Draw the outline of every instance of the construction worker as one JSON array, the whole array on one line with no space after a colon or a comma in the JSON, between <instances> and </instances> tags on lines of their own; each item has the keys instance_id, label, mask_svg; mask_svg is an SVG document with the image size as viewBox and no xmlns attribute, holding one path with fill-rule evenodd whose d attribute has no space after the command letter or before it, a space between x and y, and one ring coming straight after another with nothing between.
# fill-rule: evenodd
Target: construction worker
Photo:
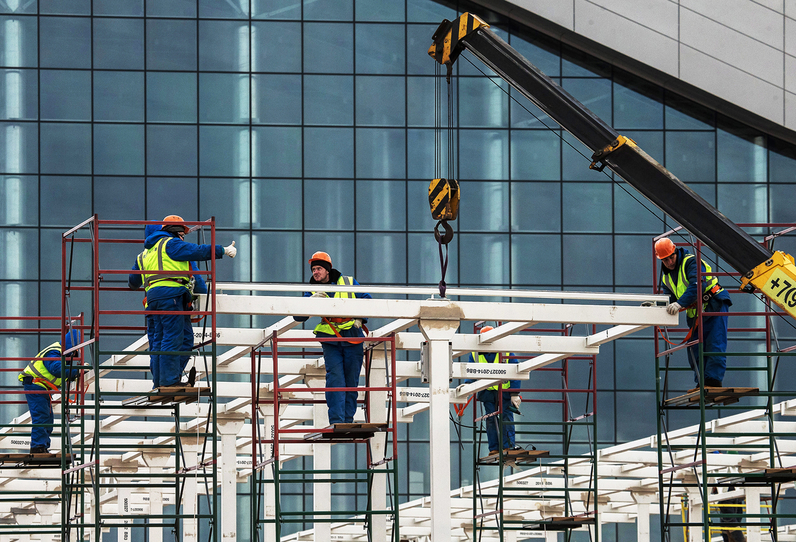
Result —
<instances>
[{"instance_id":1,"label":"construction worker","mask_svg":"<svg viewBox=\"0 0 796 542\"><path fill-rule=\"evenodd\" d=\"M132 270L152 271L152 274L129 274L127 283L131 289L146 288L146 310L168 312L188 310L192 302L191 277L192 262L210 260L214 255L217 260L225 255L233 259L237 252L234 241L226 247L222 246L198 245L183 241L189 230L181 216L169 215L163 219L164 224L146 237L144 251L137 258ZM187 352L192 348L193 340L192 333L189 347L187 337L191 316L170 314L149 314L147 318L147 332L150 350L156 352L180 351ZM155 388L173 386L180 384L180 376L189 358L188 353L177 355L164 355L154 354L150 356L150 364ZM157 271L184 271L186 275L168 274L158 275Z\"/></svg>"},{"instance_id":2,"label":"construction worker","mask_svg":"<svg viewBox=\"0 0 796 542\"><path fill-rule=\"evenodd\" d=\"M703 276L701 288L697 288L697 262L695 257L683 248L677 248L669 238L662 238L655 242L655 254L662 264L661 275L661 286L670 297L670 303L667 308L668 314L677 314L682 308L686 310L688 328L693 330L691 339L698 338L698 332L695 328L697 312L696 303L701 298L703 312L716 313L727 313L732 302L728 292L719 285L716 276ZM726 353L728 318L727 314L715 316L702 316L703 352ZM710 355L704 357L704 385L710 387L721 387L726 368L726 355ZM699 343L688 347L689 363L695 374L695 381L699 386ZM711 273L711 267L702 260L702 273Z\"/></svg>"},{"instance_id":3,"label":"construction worker","mask_svg":"<svg viewBox=\"0 0 796 542\"><path fill-rule=\"evenodd\" d=\"M504 381L500 386L502 390L502 399L498 394L498 383L477 393L476 399L482 403L485 416L498 412L499 400L502 400L502 439L498 438L498 420L496 415L486 418L486 427L489 451L490 455L497 454L501 440L504 451L523 449L515 444L515 437L514 414L519 414L519 407L521 403L519 380ZM486 353L472 352L469 357L469 363L499 363L499 362L516 364L518 359L512 354L506 353L501 361L499 353ZM493 326L485 326L480 330L481 334L492 330Z\"/></svg>"},{"instance_id":4,"label":"construction worker","mask_svg":"<svg viewBox=\"0 0 796 542\"><path fill-rule=\"evenodd\" d=\"M323 318L313 331L317 338L341 337L340 341L321 341L325 364L327 388L346 387L352 388L358 386L361 368L363 363L363 345L362 341L351 343L343 339L365 337L362 328L367 319L337 318ZM326 252L315 252L308 261L312 275L308 283L314 285L325 284L348 285L360 285L352 276L343 276L338 270L333 268L331 257ZM357 406L357 391L333 392L327 391L325 395L328 408L329 425L353 422ZM316 291L303 293L305 297L360 298L373 299L369 293L338 292L327 292ZM298 321L306 321L308 317L293 317Z\"/></svg>"},{"instance_id":5,"label":"construction worker","mask_svg":"<svg viewBox=\"0 0 796 542\"><path fill-rule=\"evenodd\" d=\"M48 391L59 391L62 381L62 353L81 343L79 330L71 330L66 332L63 347L59 341L48 346L39 352L19 375L18 379L22 383L31 418L31 422L34 426L31 431L30 453L48 453L51 442L50 436L53 431L54 417L51 401L51 395ZM69 380L75 380L81 372L77 369L65 370L64 376ZM71 359L77 357L79 351L75 350L65 356Z\"/></svg>"}]
</instances>

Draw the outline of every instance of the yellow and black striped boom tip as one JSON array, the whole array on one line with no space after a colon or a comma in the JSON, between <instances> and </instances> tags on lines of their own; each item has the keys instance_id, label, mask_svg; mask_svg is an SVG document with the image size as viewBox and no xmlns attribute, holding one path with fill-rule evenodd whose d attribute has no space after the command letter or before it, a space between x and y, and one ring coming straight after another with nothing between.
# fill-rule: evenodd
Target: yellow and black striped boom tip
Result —
<instances>
[{"instance_id":1,"label":"yellow and black striped boom tip","mask_svg":"<svg viewBox=\"0 0 796 542\"><path fill-rule=\"evenodd\" d=\"M760 264L744 276L741 281L742 290L752 291L756 288L790 315L796 319L796 265L792 256L780 251L775 251L771 258Z\"/></svg>"},{"instance_id":2,"label":"yellow and black striped boom tip","mask_svg":"<svg viewBox=\"0 0 796 542\"><path fill-rule=\"evenodd\" d=\"M428 51L429 55L442 65L452 65L455 61L463 48L459 41L478 28L487 28L490 26L478 17L466 12L452 22L446 19L442 22L434 34L432 38L434 42Z\"/></svg>"},{"instance_id":3,"label":"yellow and black striped boom tip","mask_svg":"<svg viewBox=\"0 0 796 542\"><path fill-rule=\"evenodd\" d=\"M438 178L432 180L429 186L429 200L432 216L435 220L454 220L458 217L458 212L460 196L458 182L453 179Z\"/></svg>"}]
</instances>

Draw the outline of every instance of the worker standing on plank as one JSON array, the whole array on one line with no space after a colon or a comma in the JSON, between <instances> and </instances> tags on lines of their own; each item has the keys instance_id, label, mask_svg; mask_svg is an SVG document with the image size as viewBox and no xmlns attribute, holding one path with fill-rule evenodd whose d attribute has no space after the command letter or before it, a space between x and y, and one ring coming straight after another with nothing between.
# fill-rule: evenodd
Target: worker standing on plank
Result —
<instances>
[{"instance_id":1,"label":"worker standing on plank","mask_svg":"<svg viewBox=\"0 0 796 542\"><path fill-rule=\"evenodd\" d=\"M359 338L365 336L361 328L367 319L339 318L323 318L313 331L317 338L341 337L340 341L321 341L326 371L326 388L347 387L352 388L358 386L361 368L363 363L363 342L347 342L345 338ZM309 260L312 277L308 282L313 285L333 284L338 285L360 285L352 276L343 276L338 270L333 268L331 257L326 252L315 252ZM357 391L334 392L329 391L325 393L328 409L329 424L346 423L353 423L357 405ZM359 298L373 299L369 293L331 292L314 291L304 293L304 297ZM306 321L309 317L293 317L298 321Z\"/></svg>"},{"instance_id":2,"label":"worker standing on plank","mask_svg":"<svg viewBox=\"0 0 796 542\"><path fill-rule=\"evenodd\" d=\"M62 353L68 351L80 343L80 332L76 330L69 330L65 335L63 347L60 342L56 342L46 347L33 358L18 377L22 383L31 418L31 422L34 426L31 431L30 453L49 453L54 421L54 415L49 391L59 391L62 383ZM77 368L65 371L66 380L75 380L81 373ZM78 349L67 354L67 358L72 359L78 356Z\"/></svg>"},{"instance_id":3,"label":"worker standing on plank","mask_svg":"<svg viewBox=\"0 0 796 542\"><path fill-rule=\"evenodd\" d=\"M143 283L147 299L147 311L162 311L166 314L150 314L147 318L147 332L150 350L154 352L183 352L187 343L186 331L190 324L190 316L165 313L176 311L185 311L192 301L191 284L191 262L210 260L214 255L217 260L225 255L234 258L237 252L234 241L226 247L194 244L183 240L189 229L184 224L181 216L169 215L163 219L164 225L145 238L145 249L136 260L132 270L152 271L152 273L128 275L128 284L131 289L138 289ZM180 375L189 357L188 353L176 355L151 354L150 363L155 388L173 386L180 384ZM157 274L163 271L184 271L184 275L174 274Z\"/></svg>"},{"instance_id":4,"label":"worker standing on plank","mask_svg":"<svg viewBox=\"0 0 796 542\"><path fill-rule=\"evenodd\" d=\"M716 276L703 276L701 288L697 288L697 262L695 257L683 248L677 248L669 238L662 238L655 242L655 254L662 263L661 276L661 286L670 297L670 303L667 308L668 314L677 314L681 309L686 308L687 326L693 330L691 340L698 338L698 332L695 328L697 314L696 303L701 299L703 312L716 313L728 313L732 302L728 292L719 285ZM727 343L728 315L724 314L713 316L703 316L702 321L703 351L710 353L726 353ZM708 387L721 387L726 368L726 355L706 355L704 359L704 384ZM699 386L699 342L687 348L689 363L695 374L695 381ZM702 273L711 273L711 267L702 260Z\"/></svg>"},{"instance_id":5,"label":"worker standing on plank","mask_svg":"<svg viewBox=\"0 0 796 542\"><path fill-rule=\"evenodd\" d=\"M511 380L490 387L477 393L476 399L482 403L485 416L498 412L499 400L502 400L502 439L498 438L498 427L499 423L497 415L486 418L486 430L490 455L497 454L501 440L504 451L523 449L515 444L515 437L514 414L519 414L519 407L521 403L519 380ZM499 353L487 353L471 352L469 359L469 363L497 363L501 362ZM503 362L516 364L518 359L512 354L508 353L504 355ZM493 330L493 326L484 326L479 332L483 333ZM502 399L498 393L499 386L502 390Z\"/></svg>"}]
</instances>

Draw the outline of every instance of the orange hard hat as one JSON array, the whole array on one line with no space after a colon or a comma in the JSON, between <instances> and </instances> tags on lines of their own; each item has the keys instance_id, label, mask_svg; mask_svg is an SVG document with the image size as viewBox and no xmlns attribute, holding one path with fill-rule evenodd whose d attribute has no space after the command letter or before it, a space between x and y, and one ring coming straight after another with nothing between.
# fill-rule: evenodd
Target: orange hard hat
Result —
<instances>
[{"instance_id":1,"label":"orange hard hat","mask_svg":"<svg viewBox=\"0 0 796 542\"><path fill-rule=\"evenodd\" d=\"M673 242L668 238L664 238L657 240L654 246L655 252L658 259L663 259L668 257L675 253L676 248Z\"/></svg>"},{"instance_id":2,"label":"orange hard hat","mask_svg":"<svg viewBox=\"0 0 796 542\"><path fill-rule=\"evenodd\" d=\"M483 326L485 327L481 328L480 333L484 333L490 331L494 329L492 326Z\"/></svg>"},{"instance_id":3,"label":"orange hard hat","mask_svg":"<svg viewBox=\"0 0 796 542\"><path fill-rule=\"evenodd\" d=\"M319 251L314 253L308 261L311 267L314 261L323 261L328 263L331 268L332 262L331 258L328 253Z\"/></svg>"},{"instance_id":4,"label":"orange hard hat","mask_svg":"<svg viewBox=\"0 0 796 542\"><path fill-rule=\"evenodd\" d=\"M167 215L163 220L163 222L184 222L184 219L178 215ZM186 226L182 225L184 233L189 233L190 229ZM168 226L164 225L163 224L162 229L164 229Z\"/></svg>"}]
</instances>

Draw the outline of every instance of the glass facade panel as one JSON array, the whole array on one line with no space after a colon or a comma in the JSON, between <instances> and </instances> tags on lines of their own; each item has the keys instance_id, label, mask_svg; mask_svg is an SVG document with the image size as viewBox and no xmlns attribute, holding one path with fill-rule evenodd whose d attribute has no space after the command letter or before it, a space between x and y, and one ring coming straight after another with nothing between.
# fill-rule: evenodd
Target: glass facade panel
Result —
<instances>
[{"instance_id":1,"label":"glass facade panel","mask_svg":"<svg viewBox=\"0 0 796 542\"><path fill-rule=\"evenodd\" d=\"M354 48L353 43L354 36L352 24L332 23L304 23L303 46L304 71L312 73L353 73L354 60L353 55Z\"/></svg>"},{"instance_id":2,"label":"glass facade panel","mask_svg":"<svg viewBox=\"0 0 796 542\"><path fill-rule=\"evenodd\" d=\"M300 230L302 226L302 181L298 179L254 179L252 183L252 228L281 229L293 229ZM276 206L274 202L280 202Z\"/></svg>"},{"instance_id":3,"label":"glass facade panel","mask_svg":"<svg viewBox=\"0 0 796 542\"><path fill-rule=\"evenodd\" d=\"M236 21L199 21L199 71L206 71L243 72L249 70L249 46L250 42L248 22ZM231 3L225 4L213 2L214 5L219 5L235 6Z\"/></svg>"},{"instance_id":4,"label":"glass facade panel","mask_svg":"<svg viewBox=\"0 0 796 542\"><path fill-rule=\"evenodd\" d=\"M147 175L197 175L198 152L197 145L197 126L148 125L146 132L147 156Z\"/></svg>"},{"instance_id":5,"label":"glass facade panel","mask_svg":"<svg viewBox=\"0 0 796 542\"><path fill-rule=\"evenodd\" d=\"M687 184L702 182L714 182L716 175L716 147L715 142L716 136L715 132L666 132L666 143L665 166L681 180Z\"/></svg>"},{"instance_id":6,"label":"glass facade panel","mask_svg":"<svg viewBox=\"0 0 796 542\"><path fill-rule=\"evenodd\" d=\"M36 17L0 16L0 39L7 49L1 60L3 67L38 67L38 36L39 30Z\"/></svg>"},{"instance_id":7,"label":"glass facade panel","mask_svg":"<svg viewBox=\"0 0 796 542\"><path fill-rule=\"evenodd\" d=\"M357 230L391 230L404 231L406 227L406 184L401 181L356 181L356 218Z\"/></svg>"},{"instance_id":8,"label":"glass facade panel","mask_svg":"<svg viewBox=\"0 0 796 542\"><path fill-rule=\"evenodd\" d=\"M197 70L196 22L187 21L167 19L154 19L146 23L146 64L149 70Z\"/></svg>"},{"instance_id":9,"label":"glass facade panel","mask_svg":"<svg viewBox=\"0 0 796 542\"><path fill-rule=\"evenodd\" d=\"M146 79L147 89L146 88L147 122L172 122L195 123L197 116L197 79L196 74L172 72L149 72Z\"/></svg>"},{"instance_id":10,"label":"glass facade panel","mask_svg":"<svg viewBox=\"0 0 796 542\"><path fill-rule=\"evenodd\" d=\"M239 124L249 122L249 116L250 76L243 74L200 73L199 78L199 114L200 122ZM253 105L255 112L252 116L252 122L257 122L262 109L263 99L259 87L262 82L258 81L258 76L252 76L251 86L256 97ZM274 102L280 103L278 93L274 92Z\"/></svg>"},{"instance_id":11,"label":"glass facade panel","mask_svg":"<svg viewBox=\"0 0 796 542\"><path fill-rule=\"evenodd\" d=\"M406 122L405 107L405 92L404 79L395 77L356 76L356 124L362 126L404 126ZM391 105L385 108L385 103Z\"/></svg>"},{"instance_id":12,"label":"glass facade panel","mask_svg":"<svg viewBox=\"0 0 796 542\"><path fill-rule=\"evenodd\" d=\"M404 26L395 24L357 24L355 33L356 51L356 72L362 74L403 74L405 69L405 51Z\"/></svg>"},{"instance_id":13,"label":"glass facade panel","mask_svg":"<svg viewBox=\"0 0 796 542\"><path fill-rule=\"evenodd\" d=\"M74 70L40 70L40 90L41 100L40 115L42 120L91 121L91 72Z\"/></svg>"},{"instance_id":14,"label":"glass facade panel","mask_svg":"<svg viewBox=\"0 0 796 542\"><path fill-rule=\"evenodd\" d=\"M143 125L95 124L94 129L94 175L143 175L145 158L144 137L145 131Z\"/></svg>"},{"instance_id":15,"label":"glass facade panel","mask_svg":"<svg viewBox=\"0 0 796 542\"><path fill-rule=\"evenodd\" d=\"M356 176L367 178L404 178L406 174L406 148L405 131L401 129L357 129L356 134Z\"/></svg>"},{"instance_id":16,"label":"glass facade panel","mask_svg":"<svg viewBox=\"0 0 796 542\"><path fill-rule=\"evenodd\" d=\"M350 128L338 128L318 127L318 128L304 128L304 176L309 177L353 177L354 157L354 130Z\"/></svg>"},{"instance_id":17,"label":"glass facade panel","mask_svg":"<svg viewBox=\"0 0 796 542\"><path fill-rule=\"evenodd\" d=\"M612 185L605 183L563 183L562 190L563 231L570 233L576 232L589 233L610 233L612 229Z\"/></svg>"},{"instance_id":18,"label":"glass facade panel","mask_svg":"<svg viewBox=\"0 0 796 542\"><path fill-rule=\"evenodd\" d=\"M493 232L508 231L509 223L508 209L509 193L508 182L475 182L461 181L460 190L469 196L460 202L460 225L461 231L489 231Z\"/></svg>"},{"instance_id":19,"label":"glass facade panel","mask_svg":"<svg viewBox=\"0 0 796 542\"><path fill-rule=\"evenodd\" d=\"M255 176L284 177L301 177L301 155L302 141L301 128L271 127L265 128L254 128L252 135L252 150L253 154L252 173Z\"/></svg>"},{"instance_id":20,"label":"glass facade panel","mask_svg":"<svg viewBox=\"0 0 796 542\"><path fill-rule=\"evenodd\" d=\"M144 69L144 26L143 19L128 19L96 18L93 24L93 62L95 68L106 69Z\"/></svg>"},{"instance_id":21,"label":"glass facade panel","mask_svg":"<svg viewBox=\"0 0 796 542\"><path fill-rule=\"evenodd\" d=\"M91 174L91 124L65 124L41 123L40 128L41 159L40 163L41 173L64 174Z\"/></svg>"},{"instance_id":22,"label":"glass facade panel","mask_svg":"<svg viewBox=\"0 0 796 542\"><path fill-rule=\"evenodd\" d=\"M208 176L223 176L246 177L250 175L249 169L250 163L250 150L249 131L248 127L212 126L202 126L199 133L200 143L199 151L200 174Z\"/></svg>"},{"instance_id":23,"label":"glass facade panel","mask_svg":"<svg viewBox=\"0 0 796 542\"><path fill-rule=\"evenodd\" d=\"M145 85L143 72L122 72L100 71L93 74L94 95L93 93L94 119L98 121L131 122L142 122L144 118L144 95Z\"/></svg>"},{"instance_id":24,"label":"glass facade panel","mask_svg":"<svg viewBox=\"0 0 796 542\"><path fill-rule=\"evenodd\" d=\"M304 98L303 103L304 119L306 124L333 125L353 125L354 111L354 80L352 76L338 76L330 75L324 76L304 75L303 80Z\"/></svg>"},{"instance_id":25,"label":"glass facade panel","mask_svg":"<svg viewBox=\"0 0 796 542\"><path fill-rule=\"evenodd\" d=\"M44 68L63 68L84 69L91 68L91 19L87 18L57 17L41 17L39 24L40 39L39 46L40 65Z\"/></svg>"}]
</instances>

